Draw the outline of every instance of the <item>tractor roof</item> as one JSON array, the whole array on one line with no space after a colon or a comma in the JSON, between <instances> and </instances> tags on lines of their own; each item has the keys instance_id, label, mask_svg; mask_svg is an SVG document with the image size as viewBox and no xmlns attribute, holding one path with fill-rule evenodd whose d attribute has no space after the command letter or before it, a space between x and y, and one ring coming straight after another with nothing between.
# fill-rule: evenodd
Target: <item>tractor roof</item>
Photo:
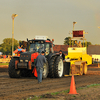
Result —
<instances>
[{"instance_id":1,"label":"tractor roof","mask_svg":"<svg viewBox=\"0 0 100 100\"><path fill-rule=\"evenodd\" d=\"M42 43L51 43L55 40L51 41L50 38L49 40L47 36L35 36L35 38L31 40L28 41L31 43L39 42Z\"/></svg>"},{"instance_id":2,"label":"tractor roof","mask_svg":"<svg viewBox=\"0 0 100 100\"><path fill-rule=\"evenodd\" d=\"M28 41L31 43L39 42L42 43L50 43L53 42L49 39L45 40L40 39L42 40L37 39L33 39Z\"/></svg>"}]
</instances>

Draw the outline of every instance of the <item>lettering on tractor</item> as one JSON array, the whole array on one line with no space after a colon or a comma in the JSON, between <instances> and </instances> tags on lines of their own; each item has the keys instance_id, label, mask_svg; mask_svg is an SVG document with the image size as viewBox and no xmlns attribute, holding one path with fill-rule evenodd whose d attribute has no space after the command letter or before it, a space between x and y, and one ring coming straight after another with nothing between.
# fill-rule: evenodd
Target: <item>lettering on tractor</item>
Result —
<instances>
[{"instance_id":1,"label":"lettering on tractor","mask_svg":"<svg viewBox=\"0 0 100 100\"><path fill-rule=\"evenodd\" d=\"M62 57L61 57L57 54L53 52L53 42L54 40L51 41L47 36L36 36L34 39L30 40L27 39L27 47L25 52L21 52L20 55L21 56L13 56L9 64L8 71L10 77L13 78L18 78L22 76L29 76L33 75L32 72L33 68L34 70L35 64L34 66L35 60L39 54L43 51L45 51L45 57L47 58L47 62L44 64L43 69L44 67L43 74L43 78L46 78L48 76L52 78L59 78L63 76L63 71L64 73L63 69L64 71L63 61Z\"/></svg>"}]
</instances>

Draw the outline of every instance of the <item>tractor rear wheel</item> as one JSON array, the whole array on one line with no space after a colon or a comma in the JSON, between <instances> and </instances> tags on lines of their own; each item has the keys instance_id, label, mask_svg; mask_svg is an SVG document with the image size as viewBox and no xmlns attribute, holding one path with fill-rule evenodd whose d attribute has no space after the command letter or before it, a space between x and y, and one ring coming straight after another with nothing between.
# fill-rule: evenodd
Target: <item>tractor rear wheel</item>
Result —
<instances>
[{"instance_id":1,"label":"tractor rear wheel","mask_svg":"<svg viewBox=\"0 0 100 100\"><path fill-rule=\"evenodd\" d=\"M9 63L8 72L10 77L13 78L19 78L21 75L20 70L16 69L15 68L15 60L18 60L20 58L12 58L10 62Z\"/></svg>"},{"instance_id":2,"label":"tractor rear wheel","mask_svg":"<svg viewBox=\"0 0 100 100\"><path fill-rule=\"evenodd\" d=\"M58 78L62 77L63 75L64 70L63 72L64 68L63 65L64 67L63 62L63 61L62 57L58 56L55 63L55 77Z\"/></svg>"},{"instance_id":3,"label":"tractor rear wheel","mask_svg":"<svg viewBox=\"0 0 100 100\"><path fill-rule=\"evenodd\" d=\"M56 56L54 56L50 59L49 64L49 77L54 78L56 76L54 75L55 71L54 69L55 65L54 67Z\"/></svg>"},{"instance_id":4,"label":"tractor rear wheel","mask_svg":"<svg viewBox=\"0 0 100 100\"><path fill-rule=\"evenodd\" d=\"M44 62L43 71L42 78L45 79L43 78L47 78L48 74L48 64L47 60L45 64Z\"/></svg>"}]
</instances>

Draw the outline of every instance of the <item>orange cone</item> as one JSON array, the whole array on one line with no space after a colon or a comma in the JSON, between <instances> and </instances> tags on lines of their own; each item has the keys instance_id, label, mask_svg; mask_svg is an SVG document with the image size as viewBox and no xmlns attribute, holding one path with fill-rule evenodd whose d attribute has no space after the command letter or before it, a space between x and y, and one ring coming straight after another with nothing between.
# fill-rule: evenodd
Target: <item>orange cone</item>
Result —
<instances>
[{"instance_id":1,"label":"orange cone","mask_svg":"<svg viewBox=\"0 0 100 100\"><path fill-rule=\"evenodd\" d=\"M67 94L80 94L78 93L77 93L75 85L74 76L72 75L70 88L70 92Z\"/></svg>"}]
</instances>

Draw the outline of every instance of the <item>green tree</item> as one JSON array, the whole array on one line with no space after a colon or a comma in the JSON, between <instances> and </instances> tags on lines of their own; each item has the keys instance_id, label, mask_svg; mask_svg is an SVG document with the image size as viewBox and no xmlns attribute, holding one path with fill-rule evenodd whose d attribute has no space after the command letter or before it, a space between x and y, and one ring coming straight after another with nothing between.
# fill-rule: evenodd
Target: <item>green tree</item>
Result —
<instances>
[{"instance_id":1,"label":"green tree","mask_svg":"<svg viewBox=\"0 0 100 100\"><path fill-rule=\"evenodd\" d=\"M71 37L66 37L64 40L64 45L69 45L71 41L71 46L72 44L72 39L70 42ZM79 42L77 40L73 40L73 45L77 45L75 43L75 41ZM87 46L89 45L93 45L92 44L91 42L87 42ZM83 42L81 42L81 43L83 47ZM85 43L84 41L84 45L85 47Z\"/></svg>"},{"instance_id":2,"label":"green tree","mask_svg":"<svg viewBox=\"0 0 100 100\"><path fill-rule=\"evenodd\" d=\"M69 45L70 43L70 41L71 37L66 37L64 40L64 45Z\"/></svg>"},{"instance_id":3,"label":"green tree","mask_svg":"<svg viewBox=\"0 0 100 100\"><path fill-rule=\"evenodd\" d=\"M3 52L3 54L10 55L12 54L12 38L6 38L4 39L2 44L0 44L0 52ZM16 47L20 44L19 43L18 41L14 39L14 50L18 48Z\"/></svg>"},{"instance_id":4,"label":"green tree","mask_svg":"<svg viewBox=\"0 0 100 100\"><path fill-rule=\"evenodd\" d=\"M64 45L70 45L71 44L72 46L72 41L73 41L73 45L75 45L75 41L76 40L71 40L71 37L66 37L64 40Z\"/></svg>"},{"instance_id":5,"label":"green tree","mask_svg":"<svg viewBox=\"0 0 100 100\"><path fill-rule=\"evenodd\" d=\"M86 42L86 44L85 43L84 41L84 46L87 44L87 48L90 44L91 45L93 44L90 42ZM83 43L82 41L82 45L83 47Z\"/></svg>"}]
</instances>

